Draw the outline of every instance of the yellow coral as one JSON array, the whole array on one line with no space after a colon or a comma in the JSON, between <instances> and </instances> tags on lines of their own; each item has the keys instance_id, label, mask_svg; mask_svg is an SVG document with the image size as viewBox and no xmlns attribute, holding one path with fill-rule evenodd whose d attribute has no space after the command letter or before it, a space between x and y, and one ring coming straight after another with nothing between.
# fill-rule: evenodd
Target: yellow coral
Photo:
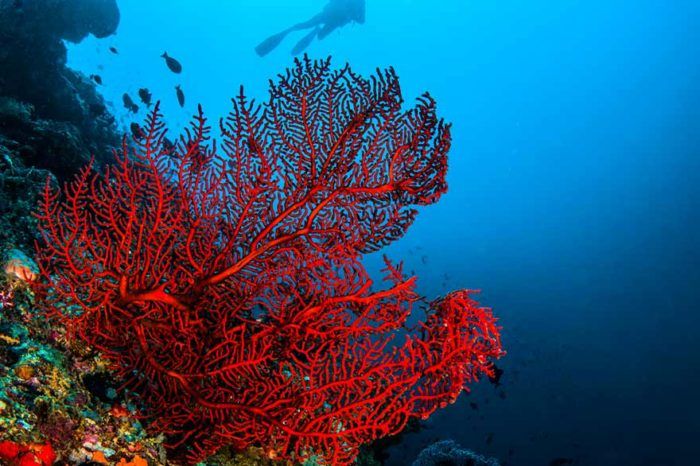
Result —
<instances>
[{"instance_id":1,"label":"yellow coral","mask_svg":"<svg viewBox=\"0 0 700 466\"><path fill-rule=\"evenodd\" d=\"M33 367L28 365L22 365L15 368L15 374L21 379L26 381L33 377L35 373L35 371Z\"/></svg>"},{"instance_id":2,"label":"yellow coral","mask_svg":"<svg viewBox=\"0 0 700 466\"><path fill-rule=\"evenodd\" d=\"M7 335L1 334L0 335L0 341L3 341L8 344L14 346L14 345L18 345L20 342L20 340Z\"/></svg>"}]
</instances>

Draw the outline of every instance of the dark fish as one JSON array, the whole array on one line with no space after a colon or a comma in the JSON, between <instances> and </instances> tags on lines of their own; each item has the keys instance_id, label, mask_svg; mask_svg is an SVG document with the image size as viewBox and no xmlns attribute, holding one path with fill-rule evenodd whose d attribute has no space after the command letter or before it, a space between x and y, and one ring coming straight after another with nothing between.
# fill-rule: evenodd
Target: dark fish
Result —
<instances>
[{"instance_id":1,"label":"dark fish","mask_svg":"<svg viewBox=\"0 0 700 466\"><path fill-rule=\"evenodd\" d=\"M161 148L162 153L171 157L175 156L175 147L172 141L166 137L164 137L162 141L162 150Z\"/></svg>"},{"instance_id":2,"label":"dark fish","mask_svg":"<svg viewBox=\"0 0 700 466\"><path fill-rule=\"evenodd\" d=\"M182 69L182 65L175 59L169 56L168 56L167 52L165 52L160 56L165 59L167 65L170 70L175 73L181 73Z\"/></svg>"},{"instance_id":3,"label":"dark fish","mask_svg":"<svg viewBox=\"0 0 700 466\"><path fill-rule=\"evenodd\" d=\"M504 371L498 367L494 364L493 366L493 370L494 374L493 377L489 376L489 380L495 387L499 387L501 385L500 382L502 376Z\"/></svg>"},{"instance_id":4,"label":"dark fish","mask_svg":"<svg viewBox=\"0 0 700 466\"><path fill-rule=\"evenodd\" d=\"M550 461L549 466L561 466L574 464L574 460L571 458L566 458L560 457L554 459Z\"/></svg>"},{"instance_id":5,"label":"dark fish","mask_svg":"<svg viewBox=\"0 0 700 466\"><path fill-rule=\"evenodd\" d=\"M124 106L125 108L133 113L137 113L139 109L138 107L127 93L124 93L122 97Z\"/></svg>"},{"instance_id":6,"label":"dark fish","mask_svg":"<svg viewBox=\"0 0 700 466\"><path fill-rule=\"evenodd\" d=\"M472 410L478 410L479 408L478 404L475 402L470 402L469 404Z\"/></svg>"},{"instance_id":7,"label":"dark fish","mask_svg":"<svg viewBox=\"0 0 700 466\"><path fill-rule=\"evenodd\" d=\"M142 102L146 105L150 107L152 95L147 88L141 88L138 90L138 94Z\"/></svg>"},{"instance_id":8,"label":"dark fish","mask_svg":"<svg viewBox=\"0 0 700 466\"><path fill-rule=\"evenodd\" d=\"M109 48L110 52L114 53L112 54L117 54L119 53L117 49L115 48L117 47L112 46L110 47Z\"/></svg>"},{"instance_id":9,"label":"dark fish","mask_svg":"<svg viewBox=\"0 0 700 466\"><path fill-rule=\"evenodd\" d=\"M138 140L143 139L144 135L143 131L138 123L134 122L133 121L130 125L130 129L134 139Z\"/></svg>"},{"instance_id":10,"label":"dark fish","mask_svg":"<svg viewBox=\"0 0 700 466\"><path fill-rule=\"evenodd\" d=\"M175 88L178 102L181 107L184 107L185 101L185 97L183 92L180 86L178 84Z\"/></svg>"},{"instance_id":11,"label":"dark fish","mask_svg":"<svg viewBox=\"0 0 700 466\"><path fill-rule=\"evenodd\" d=\"M89 76L94 82L100 85L102 84L102 79L99 75L93 74Z\"/></svg>"},{"instance_id":12,"label":"dark fish","mask_svg":"<svg viewBox=\"0 0 700 466\"><path fill-rule=\"evenodd\" d=\"M504 400L508 397L507 396L505 392L506 391L501 390L498 394L499 398L503 400Z\"/></svg>"},{"instance_id":13,"label":"dark fish","mask_svg":"<svg viewBox=\"0 0 700 466\"><path fill-rule=\"evenodd\" d=\"M488 433L487 437L486 438L486 444L489 445L492 443L494 435L494 433Z\"/></svg>"}]
</instances>

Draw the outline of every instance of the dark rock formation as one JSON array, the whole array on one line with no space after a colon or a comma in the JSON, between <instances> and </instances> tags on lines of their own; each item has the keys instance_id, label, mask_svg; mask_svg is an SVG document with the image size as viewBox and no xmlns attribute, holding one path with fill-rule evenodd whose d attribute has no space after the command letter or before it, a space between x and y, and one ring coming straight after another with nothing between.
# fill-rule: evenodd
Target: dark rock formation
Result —
<instances>
[{"instance_id":1,"label":"dark rock formation","mask_svg":"<svg viewBox=\"0 0 700 466\"><path fill-rule=\"evenodd\" d=\"M87 117L82 101L92 100L83 87L76 73L66 68L66 48L61 39L78 42L91 33L101 38L115 32L119 19L119 11L114 0L0 0L0 93L33 104L37 117L79 122Z\"/></svg>"},{"instance_id":2,"label":"dark rock formation","mask_svg":"<svg viewBox=\"0 0 700 466\"><path fill-rule=\"evenodd\" d=\"M115 0L0 0L0 249L10 244L27 249L33 242L33 220L30 214L34 207L38 191L50 174L61 180L67 179L94 155L98 163L111 157L113 147L120 142L114 118L107 110L104 100L88 77L66 67L67 51L63 41L79 42L89 34L104 37L114 33L119 22L119 12Z\"/></svg>"}]
</instances>

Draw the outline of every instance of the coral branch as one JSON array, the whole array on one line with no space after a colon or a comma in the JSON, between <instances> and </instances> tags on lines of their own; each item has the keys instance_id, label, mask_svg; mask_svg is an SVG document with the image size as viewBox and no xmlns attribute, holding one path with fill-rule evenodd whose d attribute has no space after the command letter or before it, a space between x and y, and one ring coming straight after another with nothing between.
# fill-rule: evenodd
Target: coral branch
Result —
<instances>
[{"instance_id":1,"label":"coral branch","mask_svg":"<svg viewBox=\"0 0 700 466\"><path fill-rule=\"evenodd\" d=\"M491 374L491 362L502 355L499 332L490 310L479 307L468 291L456 291L430 304L425 322L409 329L406 319L422 300L415 292L415 280L387 261L385 288L376 290L360 261L362 253L376 250L401 237L417 215L414 206L434 203L444 191L450 137L449 126L436 116L435 103L427 94L405 112L397 77L391 68L365 80L346 67L333 71L329 61L303 59L271 85L269 102L258 107L240 93L229 116L220 122L222 137L219 146L209 138L210 128L201 110L174 146L167 142L165 126L157 104L132 143L124 142L116 164L95 175L88 165L59 195L47 185L38 215L43 240L37 249L44 282L35 285L49 315L106 355L124 381L144 399L151 428L167 434L174 452L196 462L224 445L263 447L271 457L299 460L315 455L326 464L351 464L362 444L400 431L411 417L425 418L460 395L480 374Z\"/></svg>"}]
</instances>

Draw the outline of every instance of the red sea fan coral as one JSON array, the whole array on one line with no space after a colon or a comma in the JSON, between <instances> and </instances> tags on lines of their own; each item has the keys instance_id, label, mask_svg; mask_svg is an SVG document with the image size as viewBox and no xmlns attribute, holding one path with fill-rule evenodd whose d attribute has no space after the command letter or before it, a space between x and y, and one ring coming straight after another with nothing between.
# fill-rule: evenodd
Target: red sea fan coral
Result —
<instances>
[{"instance_id":1,"label":"red sea fan coral","mask_svg":"<svg viewBox=\"0 0 700 466\"><path fill-rule=\"evenodd\" d=\"M365 80L347 67L333 71L329 62L303 59L271 85L269 102L259 107L240 93L229 116L221 122L221 144L212 143L202 109L175 145L168 142L157 105L131 144L125 143L114 165L95 175L88 166L59 194L47 186L38 216L43 241L38 250L44 283L39 290L49 315L62 321L72 333L102 351L129 387L143 397L152 428L166 434L174 452L196 462L226 444L238 449L256 445L275 458L299 460L313 456L325 464L351 464L361 444L401 431L411 417L425 418L457 397L479 374L492 372L491 361L502 354L498 328L490 311L477 305L468 291L457 291L431 303L424 322L408 329L406 319L420 301L412 278L405 278L400 266L386 261L386 287L376 290L360 261L362 252L374 251L402 236L417 214L412 206L434 203L446 189L445 177L450 139L449 126L436 117L434 101L425 94L411 110L403 111L398 79L391 68Z\"/></svg>"}]
</instances>

